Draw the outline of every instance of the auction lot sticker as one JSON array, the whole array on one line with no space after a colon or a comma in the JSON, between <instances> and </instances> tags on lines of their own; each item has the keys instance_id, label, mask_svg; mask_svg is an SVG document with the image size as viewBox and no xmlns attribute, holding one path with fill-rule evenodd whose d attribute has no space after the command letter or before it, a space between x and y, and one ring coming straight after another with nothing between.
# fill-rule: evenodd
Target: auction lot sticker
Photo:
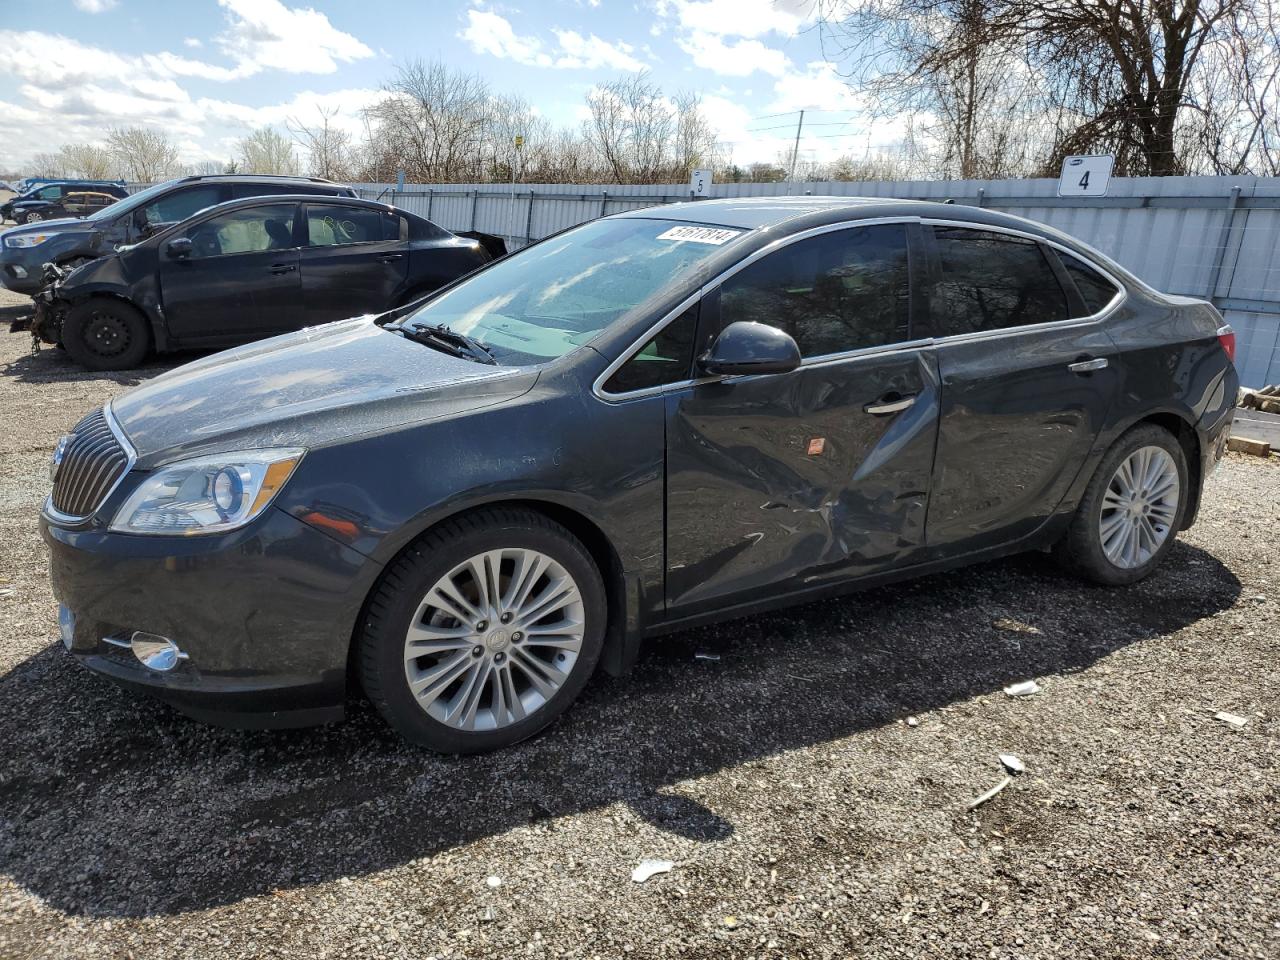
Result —
<instances>
[{"instance_id":1,"label":"auction lot sticker","mask_svg":"<svg viewBox=\"0 0 1280 960\"><path fill-rule=\"evenodd\" d=\"M743 231L694 226L680 226L668 230L657 236L657 240L686 241L716 245L721 245L739 235Z\"/></svg>"}]
</instances>

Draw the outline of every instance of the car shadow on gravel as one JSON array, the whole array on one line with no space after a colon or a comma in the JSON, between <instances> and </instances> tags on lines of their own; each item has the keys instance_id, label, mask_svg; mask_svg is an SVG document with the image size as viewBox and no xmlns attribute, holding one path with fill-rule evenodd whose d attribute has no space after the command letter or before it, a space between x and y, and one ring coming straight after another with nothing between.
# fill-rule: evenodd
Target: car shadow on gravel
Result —
<instances>
[{"instance_id":1,"label":"car shadow on gravel","mask_svg":"<svg viewBox=\"0 0 1280 960\"><path fill-rule=\"evenodd\" d=\"M74 382L111 382L124 387L136 386L177 366L199 358L207 354L195 352L151 356L141 367L128 370L105 372L91 371L74 362L64 351L54 346L44 345L38 352L25 354L0 366L0 377L20 383L40 384Z\"/></svg>"},{"instance_id":2,"label":"car shadow on gravel","mask_svg":"<svg viewBox=\"0 0 1280 960\"><path fill-rule=\"evenodd\" d=\"M1012 681L1078 672L1133 642L1151 642L1231 606L1241 589L1237 578L1210 554L1179 542L1157 574L1130 589L1099 590L1065 577L1042 555L1030 555L676 635L651 643L629 678L593 682L580 703L546 733L512 749L478 757L441 757L405 746L362 704L345 723L310 731L229 732L195 723L77 668L56 643L0 678L0 721L7 741L0 766L0 871L60 911L89 916L153 916L213 907L272 892L388 869L521 826L623 802L654 827L713 844L734 833L730 810L713 811L671 789L676 783L793 749L820 745L997 690Z\"/></svg>"}]
</instances>

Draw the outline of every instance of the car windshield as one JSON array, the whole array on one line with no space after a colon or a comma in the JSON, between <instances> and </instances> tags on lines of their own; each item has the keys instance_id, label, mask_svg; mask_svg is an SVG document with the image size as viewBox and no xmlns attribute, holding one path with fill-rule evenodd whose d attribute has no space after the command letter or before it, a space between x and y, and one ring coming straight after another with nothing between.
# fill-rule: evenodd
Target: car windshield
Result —
<instances>
[{"instance_id":1,"label":"car windshield","mask_svg":"<svg viewBox=\"0 0 1280 960\"><path fill-rule=\"evenodd\" d=\"M525 366L559 358L582 345L662 289L677 284L728 243L745 234L745 230L630 218L595 221L550 239L499 262L428 303L401 323L406 327L443 325L484 343L499 363Z\"/></svg>"},{"instance_id":2,"label":"car windshield","mask_svg":"<svg viewBox=\"0 0 1280 960\"><path fill-rule=\"evenodd\" d=\"M170 180L153 186L131 195L127 198L88 215L85 219L90 220L98 220L117 217L123 214L128 214L142 206L159 194L167 190L175 184L177 180Z\"/></svg>"}]
</instances>

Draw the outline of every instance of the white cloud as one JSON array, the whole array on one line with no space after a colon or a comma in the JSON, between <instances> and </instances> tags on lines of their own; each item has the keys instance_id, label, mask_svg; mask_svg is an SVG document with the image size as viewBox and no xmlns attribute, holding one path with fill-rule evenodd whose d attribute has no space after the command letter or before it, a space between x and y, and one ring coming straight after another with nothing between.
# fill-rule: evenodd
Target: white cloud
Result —
<instances>
[{"instance_id":1,"label":"white cloud","mask_svg":"<svg viewBox=\"0 0 1280 960\"><path fill-rule=\"evenodd\" d=\"M779 78L774 87L774 99L767 105L767 112L771 113L804 109L819 110L861 110L864 106L863 101L840 75L831 63L823 61L814 61L806 64L804 70L791 72Z\"/></svg>"},{"instance_id":2,"label":"white cloud","mask_svg":"<svg viewBox=\"0 0 1280 960\"><path fill-rule=\"evenodd\" d=\"M186 37L183 41L184 46L195 49L202 47L202 42L199 38L193 37Z\"/></svg>"},{"instance_id":3,"label":"white cloud","mask_svg":"<svg viewBox=\"0 0 1280 960\"><path fill-rule=\"evenodd\" d=\"M105 12L117 6L118 0L74 0L74 6L83 12L94 14Z\"/></svg>"},{"instance_id":4,"label":"white cloud","mask_svg":"<svg viewBox=\"0 0 1280 960\"><path fill-rule=\"evenodd\" d=\"M373 56L373 51L356 37L335 28L324 14L309 8L288 8L278 0L219 0L220 5L229 12L230 27L217 40L218 46L237 63L237 76L250 76L264 69L276 69L284 72L325 74L335 72L339 61L349 62Z\"/></svg>"},{"instance_id":5,"label":"white cloud","mask_svg":"<svg viewBox=\"0 0 1280 960\"><path fill-rule=\"evenodd\" d=\"M628 71L644 70L645 64L633 55L633 46L623 43L611 44L593 35L585 37L574 31L553 29L559 43L562 54L556 61L556 67L575 68L606 68Z\"/></svg>"},{"instance_id":6,"label":"white cloud","mask_svg":"<svg viewBox=\"0 0 1280 960\"><path fill-rule=\"evenodd\" d=\"M756 39L741 39L728 42L722 37L704 33L697 33L676 39L677 45L692 57L696 66L726 76L747 76L758 70L776 76L784 75L791 66L790 61L782 51L769 47Z\"/></svg>"},{"instance_id":7,"label":"white cloud","mask_svg":"<svg viewBox=\"0 0 1280 960\"><path fill-rule=\"evenodd\" d=\"M755 38L772 32L789 37L811 21L817 6L809 0L657 0L656 11L661 18L674 18L680 28L689 33L706 35Z\"/></svg>"},{"instance_id":8,"label":"white cloud","mask_svg":"<svg viewBox=\"0 0 1280 960\"><path fill-rule=\"evenodd\" d=\"M592 34L587 36L571 30L551 29L557 40L554 47L549 46L537 37L517 34L510 21L496 13L471 8L466 14L466 25L459 35L473 51L529 66L568 69L610 69L632 71L643 70L646 64L635 56L635 47L623 42L611 43Z\"/></svg>"}]
</instances>

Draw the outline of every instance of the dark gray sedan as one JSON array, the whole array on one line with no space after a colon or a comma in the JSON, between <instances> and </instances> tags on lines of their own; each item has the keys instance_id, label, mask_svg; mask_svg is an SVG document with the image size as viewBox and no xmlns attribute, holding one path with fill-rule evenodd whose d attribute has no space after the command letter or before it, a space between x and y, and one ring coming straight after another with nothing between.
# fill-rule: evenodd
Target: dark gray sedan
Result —
<instances>
[{"instance_id":1,"label":"dark gray sedan","mask_svg":"<svg viewBox=\"0 0 1280 960\"><path fill-rule=\"evenodd\" d=\"M439 750L466 752L501 747L537 732L570 704L596 669L625 672L645 637L711 620L738 616L1025 550L1051 548L1069 569L1100 584L1125 585L1150 575L1197 513L1205 478L1223 452L1237 388L1231 331L1209 303L1161 295L1095 251L1049 228L988 211L947 205L810 197L707 201L639 211L584 224L495 263L412 308L291 334L183 366L92 412L56 449L53 490L42 516L66 649L87 667L207 719L264 726L336 720L360 689L404 737Z\"/></svg>"}]
</instances>

